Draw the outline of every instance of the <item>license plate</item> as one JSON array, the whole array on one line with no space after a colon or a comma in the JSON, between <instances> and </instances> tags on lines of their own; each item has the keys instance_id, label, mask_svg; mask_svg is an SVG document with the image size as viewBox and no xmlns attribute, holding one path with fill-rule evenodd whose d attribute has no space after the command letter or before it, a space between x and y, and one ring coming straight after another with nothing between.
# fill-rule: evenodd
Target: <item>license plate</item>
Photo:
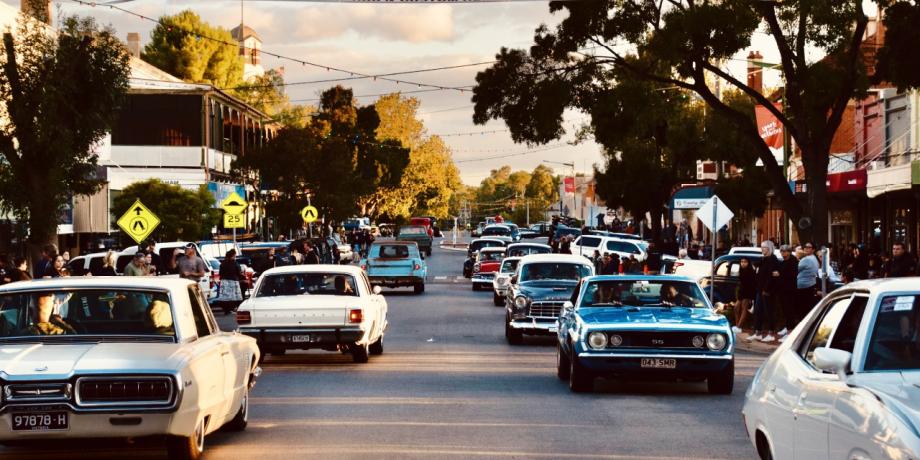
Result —
<instances>
[{"instance_id":1,"label":"license plate","mask_svg":"<svg viewBox=\"0 0 920 460\"><path fill-rule=\"evenodd\" d=\"M550 326L548 330L549 330L550 333L557 333L558 331L558 327L554 325L555 326Z\"/></svg>"},{"instance_id":2,"label":"license plate","mask_svg":"<svg viewBox=\"0 0 920 460\"><path fill-rule=\"evenodd\" d=\"M676 359L645 358L644 358L641 358L641 368L657 368L672 369L676 368L677 363Z\"/></svg>"},{"instance_id":3,"label":"license plate","mask_svg":"<svg viewBox=\"0 0 920 460\"><path fill-rule=\"evenodd\" d=\"M315 342L318 338L311 335L305 334L307 335L291 335L291 342L298 343L308 343Z\"/></svg>"},{"instance_id":4,"label":"license plate","mask_svg":"<svg viewBox=\"0 0 920 460\"><path fill-rule=\"evenodd\" d=\"M12 427L13 431L38 431L69 430L69 416L67 412L32 412L30 413L16 413L12 414Z\"/></svg>"}]
</instances>

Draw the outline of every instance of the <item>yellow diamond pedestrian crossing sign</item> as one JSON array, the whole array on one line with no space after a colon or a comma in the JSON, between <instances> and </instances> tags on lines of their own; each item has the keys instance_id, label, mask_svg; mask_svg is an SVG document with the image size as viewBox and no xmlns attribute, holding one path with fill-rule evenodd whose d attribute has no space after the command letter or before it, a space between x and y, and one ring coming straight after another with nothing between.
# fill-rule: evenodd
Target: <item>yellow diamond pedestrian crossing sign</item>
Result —
<instances>
[{"instance_id":1,"label":"yellow diamond pedestrian crossing sign","mask_svg":"<svg viewBox=\"0 0 920 460\"><path fill-rule=\"evenodd\" d=\"M134 203L117 221L117 225L130 236L133 240L139 244L147 238L155 229L160 223L160 219L151 211L138 199Z\"/></svg>"}]
</instances>

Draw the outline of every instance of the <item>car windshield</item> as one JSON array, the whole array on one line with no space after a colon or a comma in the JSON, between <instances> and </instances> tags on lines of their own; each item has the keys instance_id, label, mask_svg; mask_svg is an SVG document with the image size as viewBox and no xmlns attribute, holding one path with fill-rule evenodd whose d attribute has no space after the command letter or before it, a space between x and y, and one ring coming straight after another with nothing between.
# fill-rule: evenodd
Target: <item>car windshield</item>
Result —
<instances>
[{"instance_id":1,"label":"car windshield","mask_svg":"<svg viewBox=\"0 0 920 460\"><path fill-rule=\"evenodd\" d=\"M512 273L516 270L518 265L519 259L514 259L512 260L505 260L502 264L500 270L501 273Z\"/></svg>"},{"instance_id":2,"label":"car windshield","mask_svg":"<svg viewBox=\"0 0 920 460\"><path fill-rule=\"evenodd\" d=\"M481 251L480 254L480 261L500 261L504 256L504 252L494 251Z\"/></svg>"},{"instance_id":3,"label":"car windshield","mask_svg":"<svg viewBox=\"0 0 920 460\"><path fill-rule=\"evenodd\" d=\"M551 249L537 246L520 246L516 247L513 247L508 250L508 255L513 257L517 256L521 256L533 254L544 254L549 253Z\"/></svg>"},{"instance_id":4,"label":"car windshield","mask_svg":"<svg viewBox=\"0 0 920 460\"><path fill-rule=\"evenodd\" d=\"M503 246L503 242L496 240L481 240L472 243L470 247L471 252L476 252L483 248L488 247L496 247Z\"/></svg>"},{"instance_id":5,"label":"car windshield","mask_svg":"<svg viewBox=\"0 0 920 460\"><path fill-rule=\"evenodd\" d=\"M78 290L47 290L9 293L0 295L0 338L9 337L60 335L91 336L108 335L170 336L175 337L172 307L169 295L165 291L120 289L82 289Z\"/></svg>"},{"instance_id":6,"label":"car windshield","mask_svg":"<svg viewBox=\"0 0 920 460\"><path fill-rule=\"evenodd\" d=\"M520 282L547 280L568 280L577 281L583 277L591 275L591 268L587 265L574 263L560 262L538 262L534 263L530 263L524 266L520 278Z\"/></svg>"},{"instance_id":7,"label":"car windshield","mask_svg":"<svg viewBox=\"0 0 920 460\"><path fill-rule=\"evenodd\" d=\"M888 296L882 298L869 344L865 368L870 371L920 369L920 300L920 294Z\"/></svg>"},{"instance_id":8,"label":"car windshield","mask_svg":"<svg viewBox=\"0 0 920 460\"><path fill-rule=\"evenodd\" d=\"M704 295L696 283L680 281L654 280L604 280L589 283L581 300L580 307L618 306L658 306L671 307L675 306L693 308L708 308Z\"/></svg>"},{"instance_id":9,"label":"car windshield","mask_svg":"<svg viewBox=\"0 0 920 460\"><path fill-rule=\"evenodd\" d=\"M500 226L494 227L488 227L483 230L482 233L485 236L493 235L494 236L507 236L511 235L511 231L508 227Z\"/></svg>"},{"instance_id":10,"label":"car windshield","mask_svg":"<svg viewBox=\"0 0 920 460\"><path fill-rule=\"evenodd\" d=\"M402 259L410 257L410 251L409 246L402 244L387 244L383 245L380 245L377 254L377 258L388 259Z\"/></svg>"},{"instance_id":11,"label":"car windshield","mask_svg":"<svg viewBox=\"0 0 920 460\"><path fill-rule=\"evenodd\" d=\"M400 236L405 235L427 235L427 231L425 227L419 226L412 226L410 227L402 227L399 232Z\"/></svg>"},{"instance_id":12,"label":"car windshield","mask_svg":"<svg viewBox=\"0 0 920 460\"><path fill-rule=\"evenodd\" d=\"M358 296L354 276L346 274L334 273L294 273L292 274L282 274L270 275L261 281L256 297L265 297L313 295Z\"/></svg>"}]
</instances>

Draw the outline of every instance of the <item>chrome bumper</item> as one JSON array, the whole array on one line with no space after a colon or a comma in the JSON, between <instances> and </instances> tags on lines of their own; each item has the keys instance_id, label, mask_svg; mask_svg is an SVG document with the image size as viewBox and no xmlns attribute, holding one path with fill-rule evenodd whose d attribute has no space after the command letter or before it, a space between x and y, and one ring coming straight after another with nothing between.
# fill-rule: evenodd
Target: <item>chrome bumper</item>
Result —
<instances>
[{"instance_id":1,"label":"chrome bumper","mask_svg":"<svg viewBox=\"0 0 920 460\"><path fill-rule=\"evenodd\" d=\"M525 319L513 319L510 323L510 328L515 329L552 334L556 333L558 329L555 319L550 319L548 318L539 320L536 318L527 318Z\"/></svg>"},{"instance_id":2,"label":"chrome bumper","mask_svg":"<svg viewBox=\"0 0 920 460\"><path fill-rule=\"evenodd\" d=\"M651 358L674 359L701 359L730 360L734 357L730 354L709 355L705 354L665 354L643 353L621 353L599 352L582 352L578 354L578 358Z\"/></svg>"}]
</instances>

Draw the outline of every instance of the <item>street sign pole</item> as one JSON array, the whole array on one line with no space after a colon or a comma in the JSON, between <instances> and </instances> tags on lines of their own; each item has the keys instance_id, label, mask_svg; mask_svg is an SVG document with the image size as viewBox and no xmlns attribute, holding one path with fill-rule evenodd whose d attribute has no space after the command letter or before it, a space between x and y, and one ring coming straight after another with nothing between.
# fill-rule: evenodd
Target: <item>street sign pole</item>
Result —
<instances>
[{"instance_id":1,"label":"street sign pole","mask_svg":"<svg viewBox=\"0 0 920 460\"><path fill-rule=\"evenodd\" d=\"M714 292L715 288L714 284L715 264L715 259L717 235L719 229L717 227L717 222L718 208L716 200L718 199L716 195L713 195L712 200L713 207L712 228L711 258L710 290L709 295L710 304L714 304Z\"/></svg>"},{"instance_id":2,"label":"street sign pole","mask_svg":"<svg viewBox=\"0 0 920 460\"><path fill-rule=\"evenodd\" d=\"M311 222L307 224L308 226L308 237L312 239L312 222ZM307 197L308 201L308 206L312 206L311 201L310 195L308 193Z\"/></svg>"}]
</instances>

